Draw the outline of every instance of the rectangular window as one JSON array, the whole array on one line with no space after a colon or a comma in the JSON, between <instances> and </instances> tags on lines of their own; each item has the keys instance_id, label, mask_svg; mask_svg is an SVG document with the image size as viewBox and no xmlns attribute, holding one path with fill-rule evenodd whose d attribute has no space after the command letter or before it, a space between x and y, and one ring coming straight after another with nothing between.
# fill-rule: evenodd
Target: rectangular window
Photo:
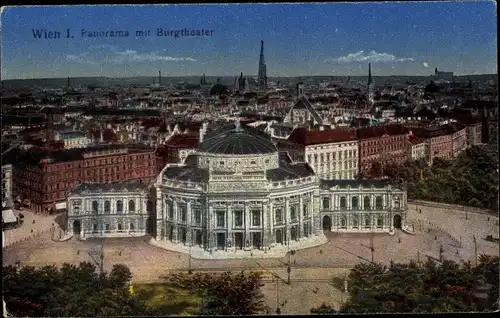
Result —
<instances>
[{"instance_id":1,"label":"rectangular window","mask_svg":"<svg viewBox=\"0 0 500 318\"><path fill-rule=\"evenodd\" d=\"M195 211L194 209L195 220L195 224L201 224L201 211L200 209L196 209Z\"/></svg>"},{"instance_id":2,"label":"rectangular window","mask_svg":"<svg viewBox=\"0 0 500 318\"><path fill-rule=\"evenodd\" d=\"M171 202L167 202L168 218L168 219L172 220L174 218L173 203Z\"/></svg>"},{"instance_id":3,"label":"rectangular window","mask_svg":"<svg viewBox=\"0 0 500 318\"><path fill-rule=\"evenodd\" d=\"M243 225L243 211L239 210L235 210L234 213L234 223L235 227L242 227Z\"/></svg>"},{"instance_id":4,"label":"rectangular window","mask_svg":"<svg viewBox=\"0 0 500 318\"><path fill-rule=\"evenodd\" d=\"M252 210L252 226L260 226L261 224L261 215L260 210Z\"/></svg>"},{"instance_id":5,"label":"rectangular window","mask_svg":"<svg viewBox=\"0 0 500 318\"><path fill-rule=\"evenodd\" d=\"M308 204L303 204L303 217L306 218L308 217Z\"/></svg>"},{"instance_id":6,"label":"rectangular window","mask_svg":"<svg viewBox=\"0 0 500 318\"><path fill-rule=\"evenodd\" d=\"M290 209L290 217L292 221L297 219L296 211L296 207L295 206L291 206Z\"/></svg>"},{"instance_id":7,"label":"rectangular window","mask_svg":"<svg viewBox=\"0 0 500 318\"><path fill-rule=\"evenodd\" d=\"M182 222L185 222L186 220L186 207L185 205L181 205L179 206L180 214L180 218Z\"/></svg>"},{"instance_id":8,"label":"rectangular window","mask_svg":"<svg viewBox=\"0 0 500 318\"><path fill-rule=\"evenodd\" d=\"M225 212L223 211L220 211L216 212L216 223L217 227L224 227L225 225Z\"/></svg>"},{"instance_id":9,"label":"rectangular window","mask_svg":"<svg viewBox=\"0 0 500 318\"><path fill-rule=\"evenodd\" d=\"M280 208L276 208L275 211L275 221L276 223L280 223L283 222L282 209Z\"/></svg>"}]
</instances>

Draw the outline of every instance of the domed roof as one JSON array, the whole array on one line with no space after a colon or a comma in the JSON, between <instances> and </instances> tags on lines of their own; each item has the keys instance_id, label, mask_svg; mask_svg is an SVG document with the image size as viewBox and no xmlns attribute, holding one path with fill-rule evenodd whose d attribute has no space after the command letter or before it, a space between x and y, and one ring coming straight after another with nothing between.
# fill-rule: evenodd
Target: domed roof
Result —
<instances>
[{"instance_id":1,"label":"domed roof","mask_svg":"<svg viewBox=\"0 0 500 318\"><path fill-rule=\"evenodd\" d=\"M264 154L276 152L278 151L275 145L270 140L265 133L259 131L254 128L236 123L224 127L210 135L200 144L198 151L202 152L218 154L232 154L236 155L259 154Z\"/></svg>"}]
</instances>

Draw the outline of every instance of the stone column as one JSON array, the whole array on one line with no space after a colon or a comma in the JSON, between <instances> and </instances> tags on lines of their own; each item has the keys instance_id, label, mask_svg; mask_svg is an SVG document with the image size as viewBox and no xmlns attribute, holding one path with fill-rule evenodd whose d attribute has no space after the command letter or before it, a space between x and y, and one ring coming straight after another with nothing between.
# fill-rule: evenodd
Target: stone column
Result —
<instances>
[{"instance_id":1,"label":"stone column","mask_svg":"<svg viewBox=\"0 0 500 318\"><path fill-rule=\"evenodd\" d=\"M173 235L172 242L174 243L178 243L178 202L176 201L173 202L173 207L174 217L172 221L173 227Z\"/></svg>"},{"instance_id":2,"label":"stone column","mask_svg":"<svg viewBox=\"0 0 500 318\"><path fill-rule=\"evenodd\" d=\"M190 246L193 244L192 239L192 232L191 228L192 220L192 215L191 211L192 207L192 202L190 199L187 203L186 208L186 243L189 247Z\"/></svg>"},{"instance_id":3,"label":"stone column","mask_svg":"<svg viewBox=\"0 0 500 318\"><path fill-rule=\"evenodd\" d=\"M273 235L274 231L275 216L274 213L274 206L273 201L269 200L268 199L267 204L265 204L267 221L268 221L267 226L267 230L265 227L264 230L268 232L268 234L267 239L268 239L267 243L266 243L268 247L271 246L275 246L275 235Z\"/></svg>"},{"instance_id":4,"label":"stone column","mask_svg":"<svg viewBox=\"0 0 500 318\"><path fill-rule=\"evenodd\" d=\"M159 240L163 238L164 239L166 238L165 227L165 212L166 214L165 207L165 202L166 198L163 197L160 190L158 189L157 188L156 195L156 239Z\"/></svg>"},{"instance_id":5,"label":"stone column","mask_svg":"<svg viewBox=\"0 0 500 318\"><path fill-rule=\"evenodd\" d=\"M244 211L245 228L244 245L244 250L250 250L252 247L252 243L250 240L250 226L251 222L250 209L249 202L247 201L245 202ZM247 248L247 242L249 243Z\"/></svg>"},{"instance_id":6,"label":"stone column","mask_svg":"<svg viewBox=\"0 0 500 318\"><path fill-rule=\"evenodd\" d=\"M206 222L206 226L205 237L207 244L207 249L209 249L209 250L213 248L213 227L214 211L212 203L208 203L208 210Z\"/></svg>"},{"instance_id":7,"label":"stone column","mask_svg":"<svg viewBox=\"0 0 500 318\"><path fill-rule=\"evenodd\" d=\"M290 218L290 206L289 197L285 197L285 207L283 213L284 213L283 217L285 218L285 226L286 236L286 240L283 244L288 245L288 241L289 243L291 239Z\"/></svg>"},{"instance_id":8,"label":"stone column","mask_svg":"<svg viewBox=\"0 0 500 318\"><path fill-rule=\"evenodd\" d=\"M261 222L262 242L262 248L265 249L269 246L268 241L269 240L268 217L267 208L268 208L267 204L263 203L261 205Z\"/></svg>"},{"instance_id":9,"label":"stone column","mask_svg":"<svg viewBox=\"0 0 500 318\"><path fill-rule=\"evenodd\" d=\"M226 226L227 232L226 245L226 249L230 248L229 247L228 244L230 242L231 245L230 249L233 250L235 245L234 241L233 232L233 215L232 206L229 201L227 205Z\"/></svg>"},{"instance_id":10,"label":"stone column","mask_svg":"<svg viewBox=\"0 0 500 318\"><path fill-rule=\"evenodd\" d=\"M299 212L298 219L298 237L299 241L304 235L303 230L303 204L304 202L303 197L301 194L299 197L299 209L298 214Z\"/></svg>"}]
</instances>

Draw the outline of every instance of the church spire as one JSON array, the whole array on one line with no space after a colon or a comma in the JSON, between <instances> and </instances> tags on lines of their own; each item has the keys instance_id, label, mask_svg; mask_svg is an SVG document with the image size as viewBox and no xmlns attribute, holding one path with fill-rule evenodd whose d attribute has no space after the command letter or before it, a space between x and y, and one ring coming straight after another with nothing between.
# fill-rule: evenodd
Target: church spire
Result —
<instances>
[{"instance_id":1,"label":"church spire","mask_svg":"<svg viewBox=\"0 0 500 318\"><path fill-rule=\"evenodd\" d=\"M371 67L371 63L369 63L369 69L368 80L368 84L372 84L372 80Z\"/></svg>"},{"instance_id":2,"label":"church spire","mask_svg":"<svg viewBox=\"0 0 500 318\"><path fill-rule=\"evenodd\" d=\"M261 41L261 46L259 62L258 75L258 92L261 93L265 93L267 90L267 81L266 66L264 56L264 41Z\"/></svg>"}]
</instances>

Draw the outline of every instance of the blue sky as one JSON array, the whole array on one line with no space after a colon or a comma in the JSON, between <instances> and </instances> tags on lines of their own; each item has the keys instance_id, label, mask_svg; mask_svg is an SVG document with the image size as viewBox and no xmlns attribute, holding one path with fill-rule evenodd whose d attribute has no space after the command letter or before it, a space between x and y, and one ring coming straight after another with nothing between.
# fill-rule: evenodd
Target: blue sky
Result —
<instances>
[{"instance_id":1,"label":"blue sky","mask_svg":"<svg viewBox=\"0 0 500 318\"><path fill-rule=\"evenodd\" d=\"M491 1L455 2L288 4L190 5L15 7L4 8L1 19L1 51L2 79L92 76L155 76L161 69L164 76L181 76L205 74L215 76L234 76L242 72L249 75L257 75L260 41L264 41L268 76L333 75L367 75L367 62L371 62L374 75L430 75L436 68L461 74L497 73L497 32L495 3ZM196 29L213 30L213 36L193 37L156 37L156 29ZM82 28L89 31L129 31L129 37L88 38L81 35ZM58 31L62 34L60 39L42 39L34 38L32 29ZM150 37L135 37L135 30L148 30L152 32ZM73 38L66 38L66 29L70 29Z\"/></svg>"}]
</instances>

